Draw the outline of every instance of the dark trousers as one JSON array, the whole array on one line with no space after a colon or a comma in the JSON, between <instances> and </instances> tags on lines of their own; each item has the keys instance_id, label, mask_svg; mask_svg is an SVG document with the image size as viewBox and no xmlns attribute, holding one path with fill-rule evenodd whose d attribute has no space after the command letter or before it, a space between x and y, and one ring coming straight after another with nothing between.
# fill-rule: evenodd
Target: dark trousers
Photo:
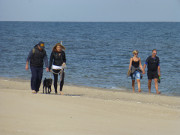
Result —
<instances>
[{"instance_id":1,"label":"dark trousers","mask_svg":"<svg viewBox=\"0 0 180 135\"><path fill-rule=\"evenodd\" d=\"M36 91L37 92L38 92L40 87L43 73L43 68L41 67L35 67L31 66L31 75L32 73L31 82L31 89Z\"/></svg>"},{"instance_id":2,"label":"dark trousers","mask_svg":"<svg viewBox=\"0 0 180 135\"><path fill-rule=\"evenodd\" d=\"M54 78L54 85L55 93L57 93L57 87L58 77L58 73L60 76L60 91L62 91L64 83L64 78L65 74L63 69L62 71L60 70L53 70L54 74L53 72Z\"/></svg>"}]
</instances>

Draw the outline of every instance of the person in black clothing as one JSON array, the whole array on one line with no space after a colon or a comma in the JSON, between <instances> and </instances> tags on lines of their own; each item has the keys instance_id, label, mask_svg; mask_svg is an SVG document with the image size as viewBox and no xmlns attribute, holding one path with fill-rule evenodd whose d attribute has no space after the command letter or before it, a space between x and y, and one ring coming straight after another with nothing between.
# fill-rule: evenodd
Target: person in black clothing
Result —
<instances>
[{"instance_id":1,"label":"person in black clothing","mask_svg":"<svg viewBox=\"0 0 180 135\"><path fill-rule=\"evenodd\" d=\"M62 88L63 90L64 80L64 75L65 77L64 69L66 65L66 58L65 51L64 53L65 48L61 43L57 43L53 48L50 58L50 60L49 69L53 69L52 70L54 77L54 84L55 94L57 94L57 88L58 74L60 74L60 95L63 95Z\"/></svg>"},{"instance_id":2,"label":"person in black clothing","mask_svg":"<svg viewBox=\"0 0 180 135\"><path fill-rule=\"evenodd\" d=\"M31 85L32 93L37 93L39 90L42 78L43 72L43 67L44 63L43 65L44 61L45 63L47 73L49 71L48 66L48 60L46 52L44 48L44 42L39 42L38 44L34 46L34 47L29 53L28 57L26 61L26 65L25 69L28 70L29 61L30 61L31 75L32 73L31 81Z\"/></svg>"},{"instance_id":3,"label":"person in black clothing","mask_svg":"<svg viewBox=\"0 0 180 135\"><path fill-rule=\"evenodd\" d=\"M154 49L152 51L152 56L149 56L146 60L145 65L144 63L143 74L145 74L145 69L147 64L148 72L147 70L148 81L148 85L149 93L151 93L151 85L152 79L154 79L155 85L156 93L159 94L162 92L158 91L158 77L162 76L160 74L160 62L159 57L155 56L157 55L157 51L158 50Z\"/></svg>"},{"instance_id":4,"label":"person in black clothing","mask_svg":"<svg viewBox=\"0 0 180 135\"><path fill-rule=\"evenodd\" d=\"M138 50L134 50L133 53L134 57L133 57L130 59L129 70L131 70L132 85L133 92L135 92L135 79L137 79L138 88L138 92L141 92L141 86L140 81L141 77L141 73L143 69L141 64L141 60L139 56L138 58L138 52L139 54Z\"/></svg>"}]
</instances>

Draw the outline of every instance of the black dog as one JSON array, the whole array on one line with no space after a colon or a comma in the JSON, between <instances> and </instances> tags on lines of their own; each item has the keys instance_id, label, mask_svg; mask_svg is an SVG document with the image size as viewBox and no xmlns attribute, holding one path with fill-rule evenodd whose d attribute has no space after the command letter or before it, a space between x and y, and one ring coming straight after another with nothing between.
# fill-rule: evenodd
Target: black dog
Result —
<instances>
[{"instance_id":1,"label":"black dog","mask_svg":"<svg viewBox=\"0 0 180 135\"><path fill-rule=\"evenodd\" d=\"M46 77L43 82L43 92L44 94L44 89L46 94L50 94L51 92L52 79L50 78L46 79Z\"/></svg>"}]
</instances>

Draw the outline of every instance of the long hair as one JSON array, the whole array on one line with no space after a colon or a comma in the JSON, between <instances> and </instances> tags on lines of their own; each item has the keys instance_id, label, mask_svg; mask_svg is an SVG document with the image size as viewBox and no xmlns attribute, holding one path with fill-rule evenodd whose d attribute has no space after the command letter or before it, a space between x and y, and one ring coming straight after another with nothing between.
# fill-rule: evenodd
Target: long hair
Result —
<instances>
[{"instance_id":1,"label":"long hair","mask_svg":"<svg viewBox=\"0 0 180 135\"><path fill-rule=\"evenodd\" d=\"M56 51L56 47L59 46L63 49L61 50L65 50L65 47L60 43L58 43L53 47L52 51Z\"/></svg>"}]
</instances>

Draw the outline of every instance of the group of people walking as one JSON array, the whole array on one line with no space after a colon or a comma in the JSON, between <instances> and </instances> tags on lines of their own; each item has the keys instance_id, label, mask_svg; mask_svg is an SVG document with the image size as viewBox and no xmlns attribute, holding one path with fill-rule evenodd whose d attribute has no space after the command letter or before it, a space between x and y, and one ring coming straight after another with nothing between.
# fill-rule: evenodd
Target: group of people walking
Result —
<instances>
[{"instance_id":1,"label":"group of people walking","mask_svg":"<svg viewBox=\"0 0 180 135\"><path fill-rule=\"evenodd\" d=\"M57 43L53 48L50 57L50 61L48 65L48 60L47 55L45 50L45 46L44 42L39 42L38 44L34 46L34 47L29 53L28 57L26 61L26 70L30 69L29 68L29 60L30 62L30 67L32 76L31 77L31 85L32 93L38 93L39 91L40 86L42 78L43 72L43 66L45 62L46 70L47 72L52 71L54 76L54 84L55 94L57 94L57 89L58 75L60 75L60 94L63 95L62 88L63 90L64 81L64 77L65 73L64 72L64 67L66 66L66 62L65 47L61 44L63 43Z\"/></svg>"},{"instance_id":2,"label":"group of people walking","mask_svg":"<svg viewBox=\"0 0 180 135\"><path fill-rule=\"evenodd\" d=\"M29 61L30 63L30 67L32 76L31 77L31 85L32 93L38 93L41 83L43 72L43 66L45 62L46 70L47 72L52 71L54 76L54 84L55 94L57 94L57 89L58 75L60 75L60 94L63 95L62 91L64 83L64 77L65 75L64 70L65 65L66 67L66 62L65 47L61 44L63 43L57 43L53 48L50 57L50 61L48 64L48 60L47 55L45 50L45 46L44 42L39 42L29 53L26 63L26 70L30 69L29 68ZM145 74L145 69L147 65L148 71L147 70L148 82L148 88L150 93L151 91L151 85L152 79L154 79L156 91L157 94L161 94L158 90L158 78L160 75L160 64L159 57L156 56L157 52L156 48L152 51L152 55L150 56L146 59L146 63L142 67L141 60L138 56L139 51L135 50L133 52L134 57L130 58L129 70L128 72L132 79L132 88L134 93L135 91L135 79L137 79L138 88L138 92L141 92L141 88L140 79L142 78L142 74Z\"/></svg>"},{"instance_id":3,"label":"group of people walking","mask_svg":"<svg viewBox=\"0 0 180 135\"><path fill-rule=\"evenodd\" d=\"M134 93L135 91L135 79L137 80L138 88L138 92L141 92L141 88L140 79L142 78L142 74L145 74L145 70L146 66L147 66L148 86L149 93L151 93L151 83L153 78L155 85L156 93L158 94L162 93L158 90L158 80L160 77L161 76L160 71L160 62L159 57L155 56L157 55L157 50L155 49L152 50L152 55L147 58L145 63L144 66L142 66L140 57L138 57L138 50L134 50L133 53L134 56L131 58L130 59L129 67L128 76L131 76L132 82L132 88Z\"/></svg>"}]
</instances>

